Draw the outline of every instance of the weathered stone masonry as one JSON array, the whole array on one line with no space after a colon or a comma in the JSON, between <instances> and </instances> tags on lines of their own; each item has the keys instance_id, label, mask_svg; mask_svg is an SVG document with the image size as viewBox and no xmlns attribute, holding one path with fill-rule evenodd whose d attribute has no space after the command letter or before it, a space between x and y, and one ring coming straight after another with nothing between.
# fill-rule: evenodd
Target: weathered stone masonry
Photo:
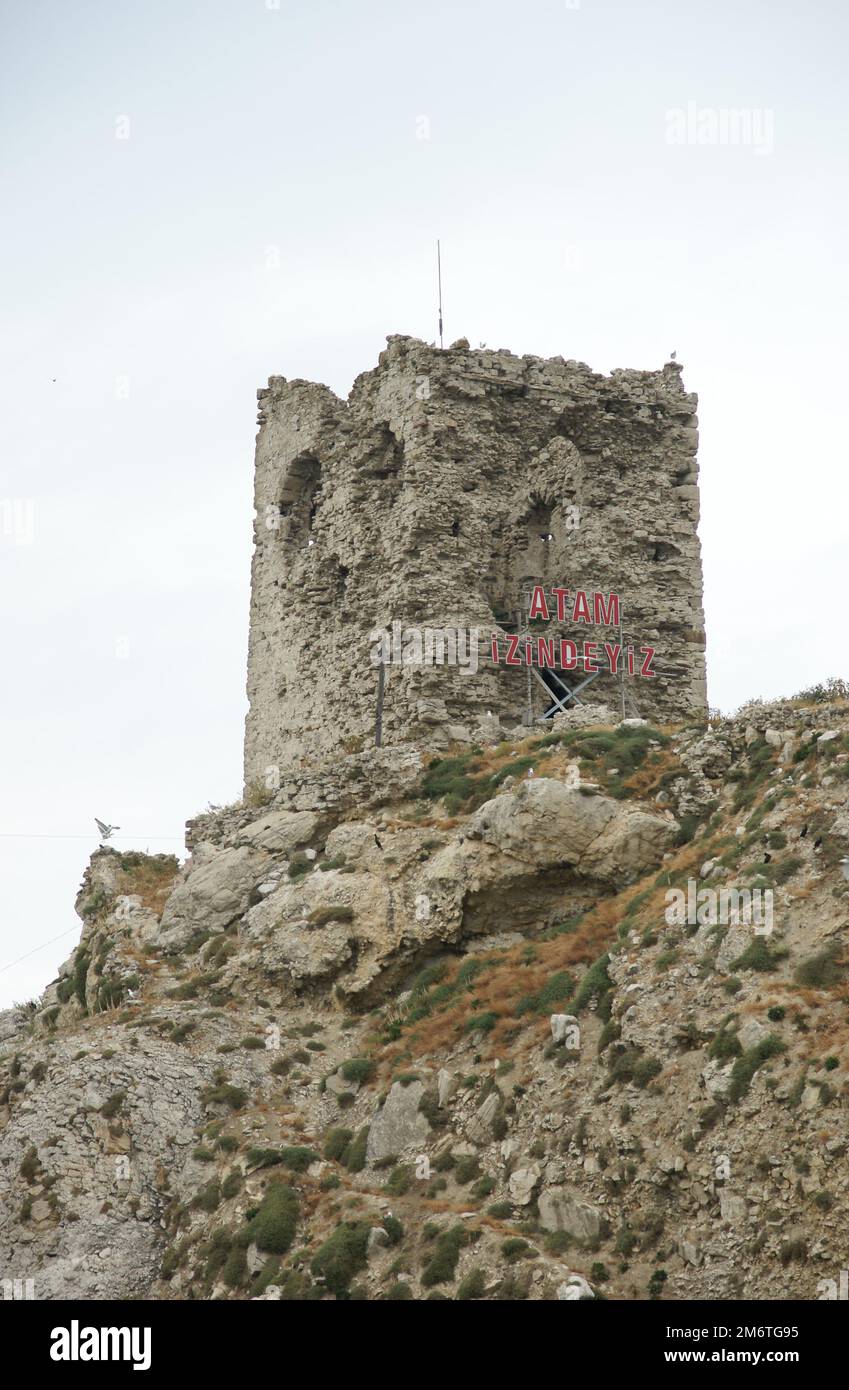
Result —
<instances>
[{"instance_id":1,"label":"weathered stone masonry","mask_svg":"<svg viewBox=\"0 0 849 1390\"><path fill-rule=\"evenodd\" d=\"M491 631L512 622L532 584L620 593L626 639L656 647L657 679L628 681L629 709L658 720L682 720L705 709L704 629L698 520L696 396L685 392L677 363L656 372L620 370L605 378L578 362L456 347L443 351L406 336L391 337L375 369L357 378L346 404L324 385L273 376L259 393L253 562L245 758L245 781L373 739L378 674L369 660L369 633L398 619L404 626L480 628L481 664L475 675L450 666L388 667L382 735L387 746L411 740L430 746L495 735L522 720L527 701L527 672L493 668L487 656ZM551 633L578 639L616 639L610 630L550 624ZM618 704L619 686L608 676L596 679L587 698ZM532 681L534 716L546 708L545 692Z\"/></svg>"}]
</instances>

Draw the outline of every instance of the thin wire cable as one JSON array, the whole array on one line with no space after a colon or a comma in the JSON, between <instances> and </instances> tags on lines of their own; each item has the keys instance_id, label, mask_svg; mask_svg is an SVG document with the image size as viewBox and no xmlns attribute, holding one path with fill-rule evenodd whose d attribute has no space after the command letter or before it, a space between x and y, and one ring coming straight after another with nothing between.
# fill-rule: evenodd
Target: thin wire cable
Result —
<instances>
[{"instance_id":1,"label":"thin wire cable","mask_svg":"<svg viewBox=\"0 0 849 1390\"><path fill-rule=\"evenodd\" d=\"M89 840L98 839L96 835L74 834L70 835L21 832L0 832L0 838L37 838L60 839L80 839ZM182 842L183 837L162 835L152 836L141 834L110 836L110 840L124 838L149 841L154 840L163 840L175 842Z\"/></svg>"},{"instance_id":2,"label":"thin wire cable","mask_svg":"<svg viewBox=\"0 0 849 1390\"><path fill-rule=\"evenodd\" d=\"M10 963L0 967L0 974L12 968L23 961L47 946L72 933L77 933L81 930L81 926L75 926L44 942Z\"/></svg>"}]
</instances>

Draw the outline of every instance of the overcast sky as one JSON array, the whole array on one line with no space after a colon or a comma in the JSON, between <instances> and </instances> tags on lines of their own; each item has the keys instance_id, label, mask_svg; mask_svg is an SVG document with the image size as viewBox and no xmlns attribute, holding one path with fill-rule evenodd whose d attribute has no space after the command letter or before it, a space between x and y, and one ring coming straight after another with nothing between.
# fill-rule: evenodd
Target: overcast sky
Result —
<instances>
[{"instance_id":1,"label":"overcast sky","mask_svg":"<svg viewBox=\"0 0 849 1390\"><path fill-rule=\"evenodd\" d=\"M447 338L585 360L593 369L656 368L677 348L687 388L699 393L710 704L730 710L749 697L785 695L832 674L848 675L844 605L847 528L846 390L847 8L842 0L525 0L267 0L1 0L2 254L0 461L0 614L3 636L0 831L0 1006L38 994L77 942L73 898L95 840L94 815L121 825L119 846L181 852L185 818L239 795L247 635L255 392L271 373L323 380L344 395L393 332L435 338L434 243L442 237Z\"/></svg>"}]
</instances>

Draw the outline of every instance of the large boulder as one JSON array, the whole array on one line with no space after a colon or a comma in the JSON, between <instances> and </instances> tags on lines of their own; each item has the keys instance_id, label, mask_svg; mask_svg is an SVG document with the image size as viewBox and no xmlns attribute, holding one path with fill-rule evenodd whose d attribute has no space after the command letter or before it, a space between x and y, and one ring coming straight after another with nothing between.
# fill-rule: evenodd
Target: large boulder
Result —
<instances>
[{"instance_id":1,"label":"large boulder","mask_svg":"<svg viewBox=\"0 0 849 1390\"><path fill-rule=\"evenodd\" d=\"M190 861L177 885L169 897L162 915L161 928L166 944L180 945L196 930L221 932L247 909L252 893L264 876L268 856L245 846L219 850L199 862Z\"/></svg>"},{"instance_id":2,"label":"large boulder","mask_svg":"<svg viewBox=\"0 0 849 1390\"><path fill-rule=\"evenodd\" d=\"M603 881L632 880L662 857L677 830L673 821L601 795L591 795L553 779L537 778L521 783L515 791L497 797L482 806L472 818L467 831L468 838L480 840L526 865L545 868L568 864L580 875Z\"/></svg>"},{"instance_id":3,"label":"large boulder","mask_svg":"<svg viewBox=\"0 0 849 1390\"><path fill-rule=\"evenodd\" d=\"M423 1082L415 1081L405 1085L399 1081L394 1083L383 1105L376 1113L369 1130L366 1154L368 1163L372 1163L424 1144L430 1133L430 1126L424 1114L419 1111L419 1105L425 1090Z\"/></svg>"},{"instance_id":4,"label":"large boulder","mask_svg":"<svg viewBox=\"0 0 849 1390\"><path fill-rule=\"evenodd\" d=\"M600 1236L602 1215L598 1208L566 1189L553 1187L544 1190L540 1195L538 1204L541 1224L546 1231L555 1232L563 1231L576 1239L593 1242Z\"/></svg>"},{"instance_id":5,"label":"large boulder","mask_svg":"<svg viewBox=\"0 0 849 1390\"><path fill-rule=\"evenodd\" d=\"M308 844L318 831L322 820L315 812L280 810L268 813L239 830L234 839L237 846L245 845L252 846L277 854L289 854L300 846Z\"/></svg>"}]
</instances>

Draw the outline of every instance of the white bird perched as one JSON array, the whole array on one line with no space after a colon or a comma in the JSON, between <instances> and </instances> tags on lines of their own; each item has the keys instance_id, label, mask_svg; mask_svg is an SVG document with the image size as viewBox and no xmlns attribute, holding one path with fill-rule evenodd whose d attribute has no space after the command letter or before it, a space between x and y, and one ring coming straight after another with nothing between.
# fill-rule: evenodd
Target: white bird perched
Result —
<instances>
[{"instance_id":1,"label":"white bird perched","mask_svg":"<svg viewBox=\"0 0 849 1390\"><path fill-rule=\"evenodd\" d=\"M99 819L95 818L96 825L104 842L109 839L115 831L120 830L121 827L116 825L109 825L103 822Z\"/></svg>"},{"instance_id":2,"label":"white bird perched","mask_svg":"<svg viewBox=\"0 0 849 1390\"><path fill-rule=\"evenodd\" d=\"M849 880L849 856L844 856L839 861L841 865L844 878Z\"/></svg>"}]
</instances>

